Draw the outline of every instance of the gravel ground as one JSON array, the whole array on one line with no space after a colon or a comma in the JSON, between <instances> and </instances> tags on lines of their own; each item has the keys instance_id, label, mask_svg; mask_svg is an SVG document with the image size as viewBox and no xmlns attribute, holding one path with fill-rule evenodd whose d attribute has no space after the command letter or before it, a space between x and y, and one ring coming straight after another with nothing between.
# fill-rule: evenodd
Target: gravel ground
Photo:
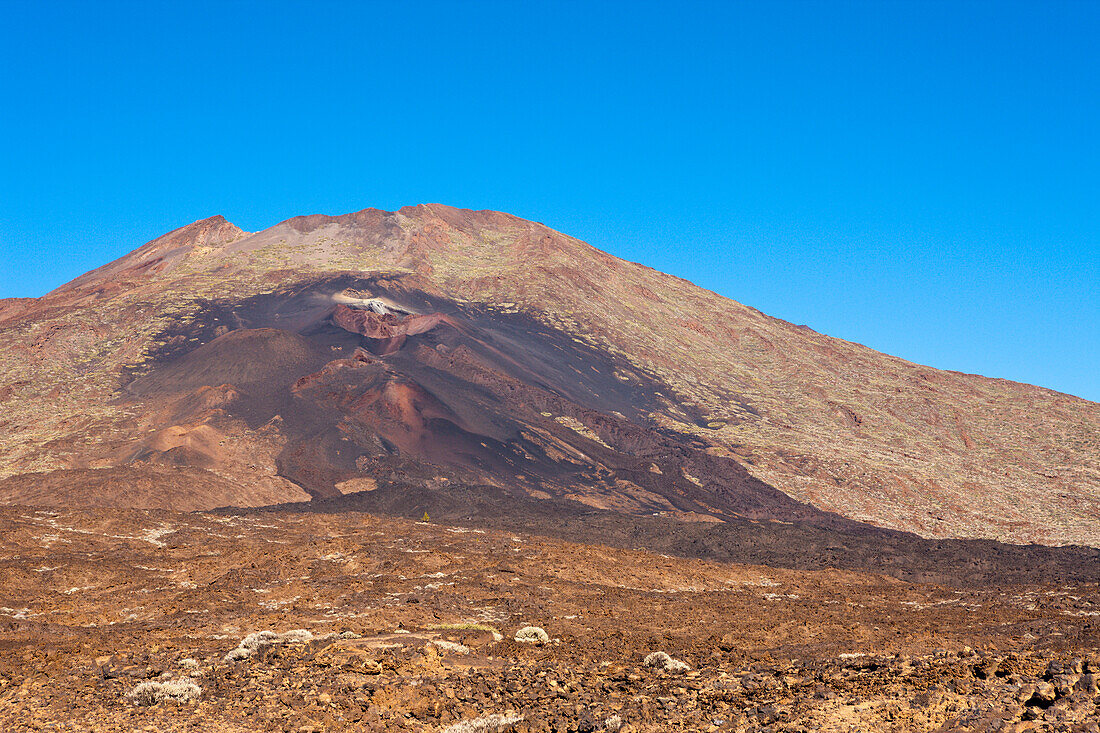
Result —
<instances>
[{"instance_id":1,"label":"gravel ground","mask_svg":"<svg viewBox=\"0 0 1100 733\"><path fill-rule=\"evenodd\" d=\"M886 576L836 570L804 571L696 560L525 535L381 518L366 514L229 516L133 511L44 511L15 507L0 512L0 728L5 730L420 731L980 730L1096 731L1100 598L1095 584L991 584L968 588L909 583ZM669 672L643 662L657 650L685 663L689 669ZM546 629L548 643L519 643L513 636L528 624ZM249 633L276 632L244 643Z\"/></svg>"}]
</instances>

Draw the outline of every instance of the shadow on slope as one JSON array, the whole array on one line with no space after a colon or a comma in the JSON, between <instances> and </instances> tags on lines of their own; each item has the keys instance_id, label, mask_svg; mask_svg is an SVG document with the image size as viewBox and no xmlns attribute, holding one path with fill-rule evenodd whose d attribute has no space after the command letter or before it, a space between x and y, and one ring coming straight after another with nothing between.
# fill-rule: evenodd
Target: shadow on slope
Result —
<instances>
[{"instance_id":1,"label":"shadow on slope","mask_svg":"<svg viewBox=\"0 0 1100 733\"><path fill-rule=\"evenodd\" d=\"M332 513L355 511L417 519L427 512L431 521L477 528L522 532L582 543L651 551L677 556L805 570L838 569L876 573L907 581L965 587L987 584L1034 585L1048 583L1100 583L1100 550L1095 548L1009 545L987 540L933 540L853 522L844 527L735 518L722 523L683 522L669 517L628 515L596 510L573 501L532 499L503 493L494 487L457 487L442 491L390 483L374 491L306 503L263 508L251 511L306 511Z\"/></svg>"},{"instance_id":2,"label":"shadow on slope","mask_svg":"<svg viewBox=\"0 0 1100 733\"><path fill-rule=\"evenodd\" d=\"M575 499L594 507L645 514L663 510L705 520L738 516L834 524L848 521L799 502L755 478L734 459L708 454L705 441L660 427L656 414L675 422L705 425L708 419L656 377L575 334L503 306L463 304L422 291L416 279L334 277L307 281L252 298L205 303L201 311L158 334L159 345L133 374L122 399L196 406L192 414L177 408L168 422L217 421L222 414L245 421L252 430L266 426L286 440L277 459L278 473L319 499L341 495L344 482L394 476L406 483L515 486L533 496ZM159 464L183 458L158 454L156 446L143 446L131 455ZM200 397L217 388L224 397L215 407Z\"/></svg>"}]
</instances>

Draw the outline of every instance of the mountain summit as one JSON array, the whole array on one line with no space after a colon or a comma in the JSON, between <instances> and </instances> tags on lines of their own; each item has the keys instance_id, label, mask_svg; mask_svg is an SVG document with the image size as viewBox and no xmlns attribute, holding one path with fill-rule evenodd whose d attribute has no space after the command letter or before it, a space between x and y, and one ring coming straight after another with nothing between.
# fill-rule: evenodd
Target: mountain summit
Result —
<instances>
[{"instance_id":1,"label":"mountain summit","mask_svg":"<svg viewBox=\"0 0 1100 733\"><path fill-rule=\"evenodd\" d=\"M37 299L0 300L0 503L192 508L338 499L395 487L447 496L473 485L523 502L569 502L630 514L659 514L687 521L772 520L829 526L859 521L933 537L984 537L1020 542L1100 544L1100 405L1038 387L921 366L779 320L670 275L608 255L574 238L507 214L426 204L391 212L369 209L341 216L303 215L250 235L217 215L176 230Z\"/></svg>"}]
</instances>

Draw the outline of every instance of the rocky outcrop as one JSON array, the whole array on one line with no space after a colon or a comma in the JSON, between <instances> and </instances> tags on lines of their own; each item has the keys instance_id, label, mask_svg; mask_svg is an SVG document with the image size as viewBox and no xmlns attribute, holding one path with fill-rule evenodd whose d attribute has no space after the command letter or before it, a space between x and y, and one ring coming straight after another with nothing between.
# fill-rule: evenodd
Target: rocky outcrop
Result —
<instances>
[{"instance_id":1,"label":"rocky outcrop","mask_svg":"<svg viewBox=\"0 0 1100 733\"><path fill-rule=\"evenodd\" d=\"M340 303L335 309L332 318L334 323L347 331L359 334L371 340L372 350L381 355L393 353L403 346L407 337L428 332L441 324L449 321L445 314L437 313L422 315L398 315L378 308L356 309Z\"/></svg>"}]
</instances>

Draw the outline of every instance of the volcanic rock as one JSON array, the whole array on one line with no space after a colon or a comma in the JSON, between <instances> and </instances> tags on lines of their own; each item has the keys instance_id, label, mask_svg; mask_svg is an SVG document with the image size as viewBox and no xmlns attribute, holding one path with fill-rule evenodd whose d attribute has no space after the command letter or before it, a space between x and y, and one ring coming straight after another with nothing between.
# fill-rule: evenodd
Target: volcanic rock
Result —
<instances>
[{"instance_id":1,"label":"volcanic rock","mask_svg":"<svg viewBox=\"0 0 1100 733\"><path fill-rule=\"evenodd\" d=\"M180 479L139 491L112 490L105 502L118 506L203 508L340 497L347 482L396 480L446 496L453 487L490 487L506 498L572 502L636 517L656 515L693 523L778 522L855 532L864 522L931 538L976 537L1027 543L1100 545L1100 405L1037 387L922 367L767 316L677 278L621 260L546 227L504 214L428 204L387 212L370 209L341 216L300 216L251 235L216 216L178 229L44 296L0 302L0 502L57 505L98 500L80 485L96 471L133 472L144 481L186 471L205 489L179 492Z\"/></svg>"}]
</instances>

